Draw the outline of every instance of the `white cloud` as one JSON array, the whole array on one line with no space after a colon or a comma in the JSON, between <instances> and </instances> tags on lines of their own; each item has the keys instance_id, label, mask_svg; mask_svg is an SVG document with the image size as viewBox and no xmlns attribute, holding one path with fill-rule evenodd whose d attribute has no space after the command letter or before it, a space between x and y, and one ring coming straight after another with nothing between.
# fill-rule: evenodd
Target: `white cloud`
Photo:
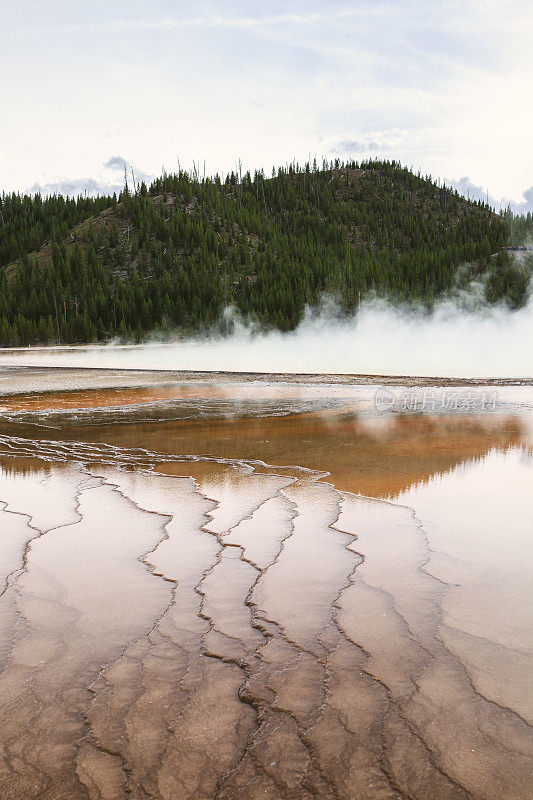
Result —
<instances>
[{"instance_id":1,"label":"white cloud","mask_svg":"<svg viewBox=\"0 0 533 800\"><path fill-rule=\"evenodd\" d=\"M127 178L134 177L136 183L146 182L147 184L151 182L155 176L140 169L131 164L119 154L111 157L102 165L104 169L115 172L126 173Z\"/></svg>"},{"instance_id":2,"label":"white cloud","mask_svg":"<svg viewBox=\"0 0 533 800\"><path fill-rule=\"evenodd\" d=\"M0 168L4 189L57 183L56 175L90 175L96 182L118 182L118 166L114 177L100 166L110 158L109 131L114 153L127 153L137 173L158 174L164 162L170 168L207 158L208 171L231 169L239 157L248 169L308 158L308 154L382 154L437 176L468 175L474 185L488 185L492 195L522 202L523 187L533 184L533 153L530 144L531 114L528 102L533 61L530 39L533 5L511 0L444 0L438 3L353 0L272 0L267 7L257 0L209 0L193 15L186 0L153 0L149 17L145 6L130 3L128 15L110 19L110 4L101 0L83 5L54 0L52 6L29 0L32 13L13 3L5 9L1 34L0 60L11 79L2 85L4 115L0 148Z\"/></svg>"},{"instance_id":3,"label":"white cloud","mask_svg":"<svg viewBox=\"0 0 533 800\"><path fill-rule=\"evenodd\" d=\"M523 192L522 197L525 199L518 201L514 201L504 197L500 198L496 198L490 193L488 189L476 184L469 177L465 176L457 180L446 181L447 185L457 190L463 196L472 200L481 200L489 203L489 205L497 210L507 208L509 205L516 214L526 214L533 211L533 186Z\"/></svg>"},{"instance_id":4,"label":"white cloud","mask_svg":"<svg viewBox=\"0 0 533 800\"><path fill-rule=\"evenodd\" d=\"M129 166L125 160L122 156L117 155L109 158L103 165L104 168L112 170L117 170L122 171Z\"/></svg>"},{"instance_id":5,"label":"white cloud","mask_svg":"<svg viewBox=\"0 0 533 800\"><path fill-rule=\"evenodd\" d=\"M379 16L387 13L387 5L377 3L372 7L330 9L324 12L304 13L285 13L254 16L246 15L238 16L212 15L200 17L173 16L133 19L108 19L100 22L84 23L73 22L59 27L56 32L71 34L85 31L89 29L101 31L161 31L183 29L183 30L213 28L243 28L272 27L290 25L315 25L320 23L359 17Z\"/></svg>"},{"instance_id":6,"label":"white cloud","mask_svg":"<svg viewBox=\"0 0 533 800\"><path fill-rule=\"evenodd\" d=\"M400 153L405 154L422 151L429 151L442 142L444 132L434 128L408 129L390 128L390 129L370 131L356 135L352 138L343 139L332 143L329 152L333 154L346 155L350 156L360 154L377 154L390 157Z\"/></svg>"},{"instance_id":7,"label":"white cloud","mask_svg":"<svg viewBox=\"0 0 533 800\"><path fill-rule=\"evenodd\" d=\"M124 169L126 168L127 178L131 185L132 167L121 155L115 155L107 159L102 165L102 170L97 178L91 177L70 178L64 177L52 179L42 183L36 182L26 189L29 193L39 193L43 195L58 194L74 197L83 194L94 196L99 194L106 195L119 194L124 186ZM133 172L136 183L145 182L149 184L155 176L133 167ZM105 173L112 173L111 177Z\"/></svg>"},{"instance_id":8,"label":"white cloud","mask_svg":"<svg viewBox=\"0 0 533 800\"><path fill-rule=\"evenodd\" d=\"M56 194L73 197L86 194L91 196L118 193L122 190L122 184L112 184L96 180L92 178L84 178L72 179L64 178L42 184L36 182L26 190L31 194L38 193L44 196Z\"/></svg>"}]
</instances>

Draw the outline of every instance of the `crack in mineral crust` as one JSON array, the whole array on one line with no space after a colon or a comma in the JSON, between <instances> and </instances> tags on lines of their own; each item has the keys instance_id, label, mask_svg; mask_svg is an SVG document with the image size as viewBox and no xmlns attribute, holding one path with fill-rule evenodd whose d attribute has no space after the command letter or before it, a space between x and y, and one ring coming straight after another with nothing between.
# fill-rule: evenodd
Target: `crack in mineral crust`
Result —
<instances>
[{"instance_id":1,"label":"crack in mineral crust","mask_svg":"<svg viewBox=\"0 0 533 800\"><path fill-rule=\"evenodd\" d=\"M342 493L320 481L325 473L269 467L259 462L209 459L223 470L241 468L231 489L208 479L171 477L156 473L159 464L173 460L148 451L73 444L56 446L20 440L8 444L14 454L81 464L104 490L122 497L132 521L149 517L155 522L152 543L134 556L144 573L172 588L165 602L158 592L158 611L136 621L137 635L127 638L112 657L102 657L89 682L87 668L79 668L74 689L54 692L51 705L44 683L33 695L38 706L26 719L26 742L46 708L69 711L73 734L61 789L43 751L33 766L2 732L2 751L9 798L135 798L141 800L292 798L450 800L528 797L520 778L526 765L526 726L520 717L477 692L464 665L445 647L440 634L440 603L448 585L424 570L431 556L428 540L412 509ZM445 699L439 697L437 675L461 701L463 723L496 758L512 759L517 780L498 783L491 794L484 781L453 755L453 746L433 724ZM90 483L79 485L74 504L80 519L42 531L27 541L22 567L10 571L3 596L20 598L16 614L29 631L47 611L39 593L39 571L28 559L35 541L84 524L88 520L79 512L81 496L97 488ZM384 520L392 515L394 532L407 511L413 545L404 566L413 597L372 552L377 541L365 519L364 506L371 501ZM46 654L52 675L61 653L73 648L71 631L79 629L83 615L77 606L67 606L65 587L58 583L53 608L70 619L60 648ZM5 674L23 637L17 633L0 684L0 713L3 719L18 697L15 683L5 684ZM249 557L254 529L272 538L255 559ZM341 518L349 501L355 517L346 525ZM180 457L185 470L206 460ZM416 608L422 589L429 611ZM283 531L265 529L272 516ZM376 636L384 620L389 627L387 636ZM390 647L399 641L401 657ZM16 510L29 521L33 516Z\"/></svg>"}]
</instances>

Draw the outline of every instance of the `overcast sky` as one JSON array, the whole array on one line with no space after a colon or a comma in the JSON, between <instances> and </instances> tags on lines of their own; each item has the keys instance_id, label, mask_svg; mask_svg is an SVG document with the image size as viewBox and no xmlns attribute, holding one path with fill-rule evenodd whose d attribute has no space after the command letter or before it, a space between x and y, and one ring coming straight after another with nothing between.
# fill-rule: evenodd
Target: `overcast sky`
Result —
<instances>
[{"instance_id":1,"label":"overcast sky","mask_svg":"<svg viewBox=\"0 0 533 800\"><path fill-rule=\"evenodd\" d=\"M121 183L122 160L132 163L140 176L176 169L178 156L185 167L206 159L207 172L231 170L238 158L250 169L307 160L309 152L318 158L379 156L398 159L448 181L459 182L465 192L488 192L495 203L506 197L533 209L532 87L533 83L533 2L529 0L415 0L297 1L216 0L209 2L114 0L61 0L1 2L0 40L2 115L0 127L0 188L22 190L38 186L75 193Z\"/></svg>"}]
</instances>

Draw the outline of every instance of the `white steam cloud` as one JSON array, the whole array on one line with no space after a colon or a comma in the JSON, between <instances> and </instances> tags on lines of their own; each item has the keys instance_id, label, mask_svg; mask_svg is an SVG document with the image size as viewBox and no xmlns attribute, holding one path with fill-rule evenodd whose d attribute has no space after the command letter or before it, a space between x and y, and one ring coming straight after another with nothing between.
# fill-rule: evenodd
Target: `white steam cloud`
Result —
<instances>
[{"instance_id":1,"label":"white steam cloud","mask_svg":"<svg viewBox=\"0 0 533 800\"><path fill-rule=\"evenodd\" d=\"M526 307L513 312L501 307L466 310L453 301L444 301L430 314L395 307L384 301L364 302L358 316L341 319L334 306L325 304L318 313L308 312L296 330L289 333L272 332L257 333L237 321L231 336L139 345L110 345L62 348L32 348L0 351L0 365L61 366L142 369L293 373L345 373L470 378L533 378L533 303L531 299Z\"/></svg>"}]
</instances>

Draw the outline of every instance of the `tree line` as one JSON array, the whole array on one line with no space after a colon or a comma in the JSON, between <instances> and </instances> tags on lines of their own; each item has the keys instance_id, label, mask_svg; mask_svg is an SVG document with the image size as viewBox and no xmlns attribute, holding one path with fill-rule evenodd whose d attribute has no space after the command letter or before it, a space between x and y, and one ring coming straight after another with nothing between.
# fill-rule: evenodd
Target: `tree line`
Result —
<instances>
[{"instance_id":1,"label":"tree line","mask_svg":"<svg viewBox=\"0 0 533 800\"><path fill-rule=\"evenodd\" d=\"M162 175L149 185L125 186L119 197L76 198L3 195L0 202L0 346L14 346L35 343L104 341L116 337L139 340L150 333L193 332L228 326L221 312L228 305L259 325L288 331L298 324L306 306L317 306L325 293L335 296L344 312L353 312L368 293L385 295L394 301L431 304L462 282L476 278L483 281L488 302L503 301L516 308L526 301L529 270L516 267L513 256L500 250L518 230L522 238L532 233L532 216L517 218L508 212L497 214L485 203L466 201L458 193L393 161L370 160L363 162L290 164L267 177L261 172L200 178L196 171Z\"/></svg>"}]
</instances>

